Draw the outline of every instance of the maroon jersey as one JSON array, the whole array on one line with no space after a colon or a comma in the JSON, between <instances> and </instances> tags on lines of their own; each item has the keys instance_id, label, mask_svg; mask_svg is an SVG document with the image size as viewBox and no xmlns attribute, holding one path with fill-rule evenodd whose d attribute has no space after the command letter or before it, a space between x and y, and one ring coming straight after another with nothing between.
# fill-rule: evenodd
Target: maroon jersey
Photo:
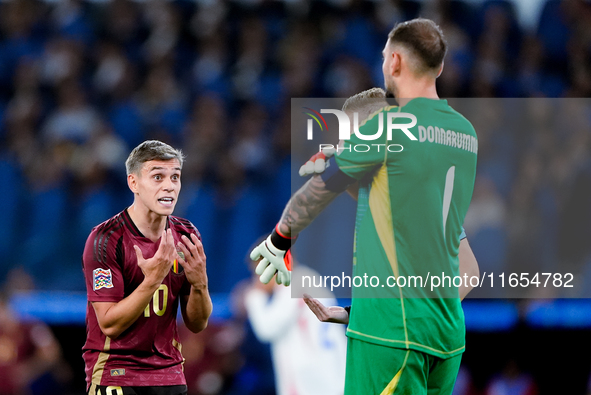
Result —
<instances>
[{"instance_id":1,"label":"maroon jersey","mask_svg":"<svg viewBox=\"0 0 591 395\"><path fill-rule=\"evenodd\" d=\"M176 321L180 295L189 295L190 286L180 265L175 264L156 292L141 316L115 340L105 336L101 330L91 302L118 302L132 293L145 278L138 265L134 245L139 246L145 259L153 257L161 241L154 242L143 236L131 219L126 209L112 218L95 227L87 240L83 256L83 269L86 282L88 302L86 323L87 327L87 339L83 349L87 386L93 384L107 386L165 386L186 384L182 366L183 360ZM191 232L201 239L199 233L192 223L184 219L169 215L166 228L171 227L176 246L183 234L190 238Z\"/></svg>"}]
</instances>

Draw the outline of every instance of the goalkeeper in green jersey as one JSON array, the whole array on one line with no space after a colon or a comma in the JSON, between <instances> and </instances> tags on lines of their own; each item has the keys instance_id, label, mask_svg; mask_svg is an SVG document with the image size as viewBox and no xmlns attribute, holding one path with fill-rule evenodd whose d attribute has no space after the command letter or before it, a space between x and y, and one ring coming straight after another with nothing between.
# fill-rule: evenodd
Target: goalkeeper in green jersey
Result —
<instances>
[{"instance_id":1,"label":"goalkeeper in green jersey","mask_svg":"<svg viewBox=\"0 0 591 395\"><path fill-rule=\"evenodd\" d=\"M335 197L355 183L359 184L354 254L354 275L377 276L382 284L389 278L454 278L460 275L459 258L461 227L471 199L475 176L478 141L472 124L437 96L435 81L442 71L447 46L440 28L430 20L416 19L396 25L390 33L383 51L383 71L387 95L396 98L399 106L389 106L370 116L358 131L364 136L374 135L380 123L402 115L415 120L404 129L382 134L371 143L377 147L400 145L404 149L394 153L382 148L360 153L350 147L367 142L356 133L343 143L345 148L332 159L336 163L321 175L313 176L290 200L273 233L251 253L252 260L262 258L256 270L263 282L268 282L277 272L277 279L288 286L290 279L288 267L289 248L296 237ZM460 288L452 285L448 287L424 288L420 287L354 288L349 327L345 394L451 394L465 345L465 324L460 302Z\"/></svg>"}]
</instances>

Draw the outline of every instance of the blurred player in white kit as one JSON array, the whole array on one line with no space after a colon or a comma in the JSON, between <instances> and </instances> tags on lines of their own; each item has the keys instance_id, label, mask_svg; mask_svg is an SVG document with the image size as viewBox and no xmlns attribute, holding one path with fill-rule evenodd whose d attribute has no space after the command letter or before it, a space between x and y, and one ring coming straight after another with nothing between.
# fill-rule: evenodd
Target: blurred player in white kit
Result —
<instances>
[{"instance_id":1,"label":"blurred player in white kit","mask_svg":"<svg viewBox=\"0 0 591 395\"><path fill-rule=\"evenodd\" d=\"M302 298L291 298L291 288L277 285L273 280L268 284L262 284L256 275L249 290L246 293L245 303L251 325L259 341L270 343L275 373L277 395L342 395L344 391L346 352L346 339L344 327L320 322L308 308ZM299 265L293 269L297 275L319 275L307 267ZM322 299L325 304L335 305L337 301L333 298Z\"/></svg>"}]
</instances>

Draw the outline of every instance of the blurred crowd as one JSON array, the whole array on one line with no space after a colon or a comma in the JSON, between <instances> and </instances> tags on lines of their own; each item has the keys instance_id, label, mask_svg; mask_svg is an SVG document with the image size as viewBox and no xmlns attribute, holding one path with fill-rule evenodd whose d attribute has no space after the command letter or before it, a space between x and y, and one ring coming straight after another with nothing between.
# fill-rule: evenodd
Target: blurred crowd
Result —
<instances>
[{"instance_id":1,"label":"blurred crowd","mask_svg":"<svg viewBox=\"0 0 591 395\"><path fill-rule=\"evenodd\" d=\"M421 15L438 21L448 38L449 51L438 87L441 97L582 97L591 95L591 5L583 0L547 1L542 8L537 29L525 29L519 24L513 2L498 0L471 2L443 0L429 2L401 1L160 1L134 2L123 0L104 2L63 1L52 3L25 0L0 3L0 166L6 182L0 200L6 209L0 220L0 236L1 276L17 266L32 274L38 288L83 290L80 257L89 229L131 204L123 163L129 150L145 139L157 138L183 149L188 158L183 171L183 190L176 214L190 219L201 231L210 262L210 280L212 292L228 292L239 280L248 276L248 268L238 265L252 240L270 230L290 192L290 97L345 97L382 83L380 52L387 34L396 22ZM572 130L543 122L553 114L541 107L538 130L488 131L486 121L473 119L480 136L479 174L472 209L474 220L467 219L466 227L476 251L498 251L495 265L562 257L579 265L590 256L585 237L591 231L588 106L583 129Z\"/></svg>"},{"instance_id":2,"label":"blurred crowd","mask_svg":"<svg viewBox=\"0 0 591 395\"><path fill-rule=\"evenodd\" d=\"M272 229L290 194L290 177L298 175L290 160L290 97L346 97L374 86L383 86L380 53L388 33L395 23L421 15L438 21L447 36L449 50L438 86L442 98L529 98L520 102L498 99L483 102L487 110L470 117L480 138L478 173L473 201L464 227L483 271L570 271L580 274L576 281L591 281L591 99L591 43L591 3L583 0L544 0L537 26L526 28L519 22L514 3L502 0L464 1L258 0L144 1L115 0L106 2L13 0L0 2L0 173L5 177L0 202L5 209L0 219L0 283L28 272L38 289L84 290L81 266L81 253L91 228L133 202L126 184L124 161L132 148L145 139L157 138L182 149L188 158L183 169L183 188L175 214L190 219L201 230L207 255L211 292L229 292L250 274L243 257L253 240ZM240 353L238 348L252 346L252 334L233 321L220 326L214 323L203 336L187 342L187 369L195 371L197 393L228 391L228 376L239 393L245 393L254 376L264 374L259 347ZM59 357L44 329L31 329L30 354L54 363ZM490 394L506 394L510 385L527 381L509 364L503 376L491 384ZM524 111L526 122L502 123L509 109ZM196 356L219 361L215 371ZM0 347L0 356L7 365L11 354ZM458 381L468 389L469 378L462 376Z\"/></svg>"}]
</instances>

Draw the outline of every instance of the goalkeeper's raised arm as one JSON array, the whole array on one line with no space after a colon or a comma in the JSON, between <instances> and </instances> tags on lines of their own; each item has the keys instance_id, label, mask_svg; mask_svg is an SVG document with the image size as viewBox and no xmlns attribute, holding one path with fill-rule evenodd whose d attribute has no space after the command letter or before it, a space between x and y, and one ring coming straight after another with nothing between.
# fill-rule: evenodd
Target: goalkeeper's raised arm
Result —
<instances>
[{"instance_id":1,"label":"goalkeeper's raised arm","mask_svg":"<svg viewBox=\"0 0 591 395\"><path fill-rule=\"evenodd\" d=\"M300 170L300 175L314 174L292 197L287 204L275 229L268 238L251 252L251 259L259 262L256 271L263 283L268 283L278 271L277 281L287 286L290 282L290 262L289 249L296 239L298 234L304 229L340 194L357 181L357 179L346 174L340 170L330 151L329 155L315 155ZM386 106L385 93L381 88L373 88L353 96L346 101L343 110L347 113L358 112L362 120L366 118L377 110ZM331 165L325 164L325 160L330 160ZM345 143L340 141L339 146ZM316 163L319 159L322 163Z\"/></svg>"},{"instance_id":2,"label":"goalkeeper's raised arm","mask_svg":"<svg viewBox=\"0 0 591 395\"><path fill-rule=\"evenodd\" d=\"M260 259L256 272L263 283L268 283L278 271L278 283L282 283L286 286L290 284L291 269L290 264L289 249L299 233L311 223L336 197L340 193L346 189L348 185L344 185L340 190L329 190L321 175L315 175L300 188L292 197L286 206L279 222L271 235L251 252L250 258L256 261Z\"/></svg>"}]
</instances>

